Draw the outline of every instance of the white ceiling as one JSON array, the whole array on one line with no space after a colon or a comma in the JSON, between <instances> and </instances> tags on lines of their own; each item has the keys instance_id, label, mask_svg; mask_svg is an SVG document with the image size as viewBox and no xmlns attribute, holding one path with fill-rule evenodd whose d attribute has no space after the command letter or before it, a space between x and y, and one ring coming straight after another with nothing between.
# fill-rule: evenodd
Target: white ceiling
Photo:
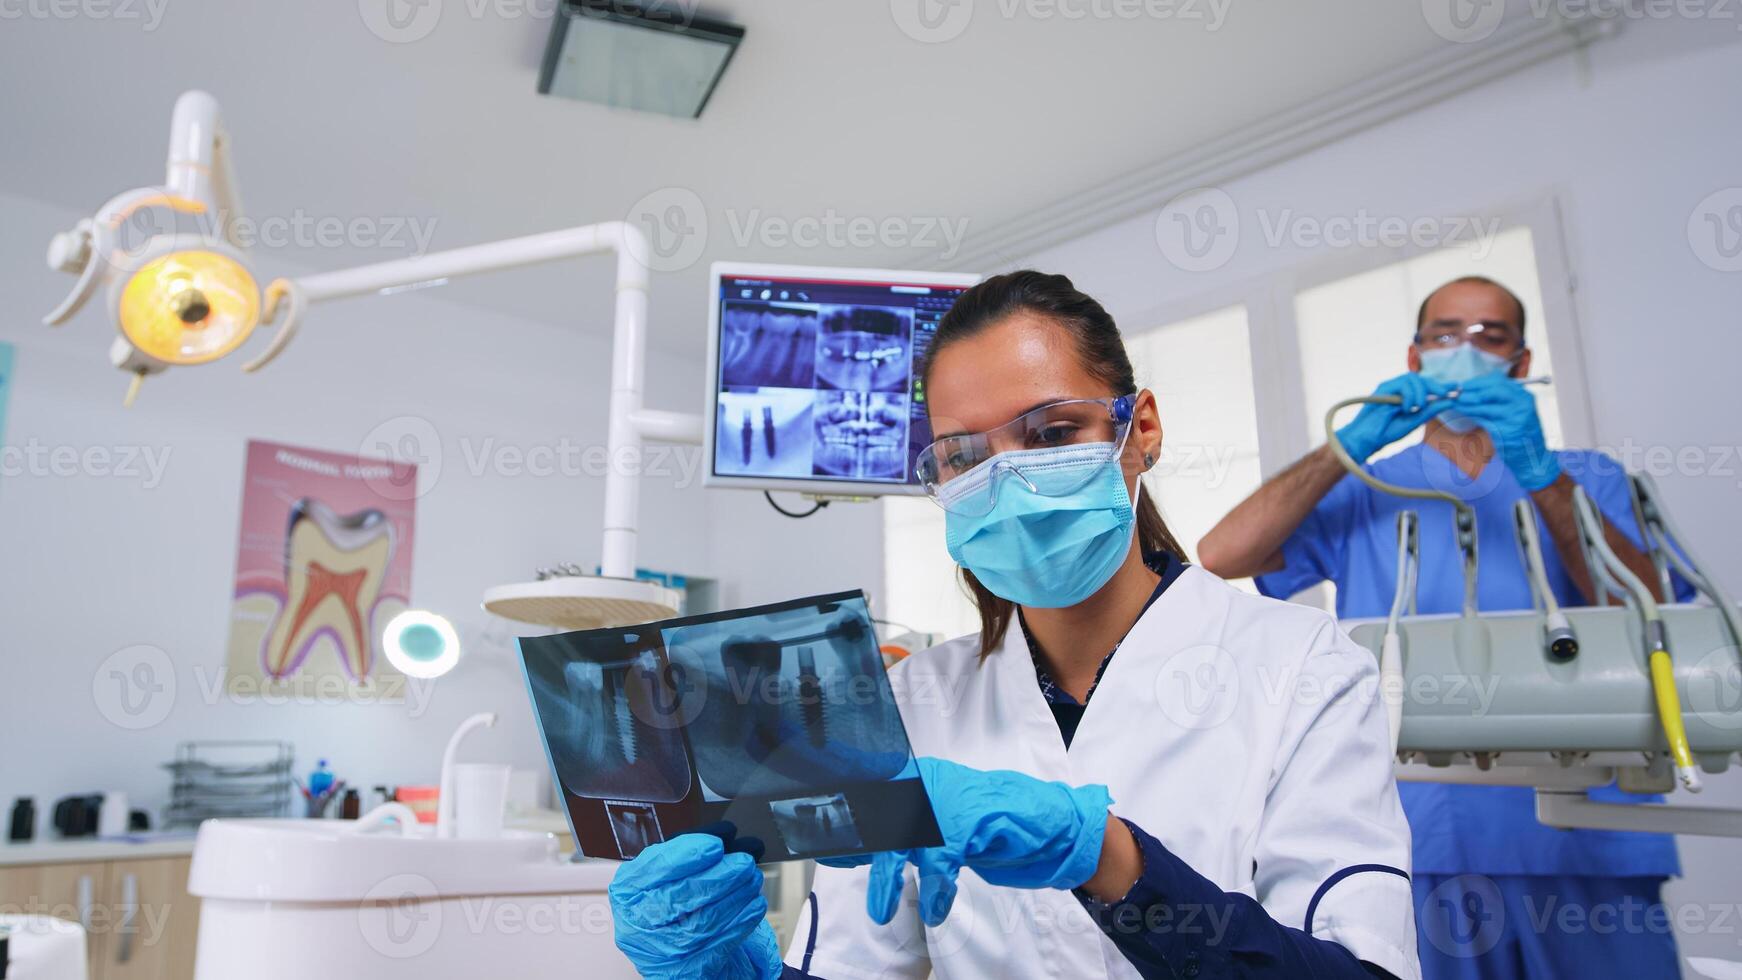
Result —
<instances>
[{"instance_id":1,"label":"white ceiling","mask_svg":"<svg viewBox=\"0 0 1742 980\"><path fill-rule=\"evenodd\" d=\"M1025 212L1314 97L1445 48L1416 3L1376 0L1307 4L1282 0L1157 0L1176 16L1096 17L1093 12L1147 9L1132 0L979 0L960 36L934 44L904 34L896 16L922 0L727 0L707 12L745 26L747 36L700 121L641 115L536 95L535 83L553 0L74 0L75 9L130 11L134 18L26 16L0 25L0 190L88 213L116 191L161 180L170 108L178 91L205 87L223 102L250 217L433 222L434 249L623 216L648 195L690 190L704 205L709 235L696 264L658 276L653 296L655 343L669 350L700 350L705 264L722 258L852 265L927 258L880 243L868 247L774 248L740 233L755 217L965 220L970 242ZM605 322L609 268L600 263L512 272L446 288L449 298L545 320ZM264 275L278 262L315 270L401 256L402 249L309 246L259 249ZM385 3L440 13L429 35L406 44L382 39L365 22ZM14 9L55 10L44 0ZM1053 10L1091 12L1068 20Z\"/></svg>"}]
</instances>

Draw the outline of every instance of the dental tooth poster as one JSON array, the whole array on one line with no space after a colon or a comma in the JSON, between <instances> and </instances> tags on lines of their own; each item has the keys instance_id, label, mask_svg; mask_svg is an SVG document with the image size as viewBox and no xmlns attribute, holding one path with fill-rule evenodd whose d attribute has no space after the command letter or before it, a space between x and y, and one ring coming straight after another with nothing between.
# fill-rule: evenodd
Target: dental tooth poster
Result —
<instances>
[{"instance_id":1,"label":"dental tooth poster","mask_svg":"<svg viewBox=\"0 0 1742 980\"><path fill-rule=\"evenodd\" d=\"M232 694L395 701L403 698L406 678L381 654L381 634L389 619L408 608L417 474L416 465L252 440L247 447L239 542L226 665L226 687Z\"/></svg>"},{"instance_id":2,"label":"dental tooth poster","mask_svg":"<svg viewBox=\"0 0 1742 980\"><path fill-rule=\"evenodd\" d=\"M941 837L886 675L863 594L850 592L635 626L519 639L520 651L535 713L578 848L585 856L624 859L686 830L724 820L765 843L767 862L939 845Z\"/></svg>"}]
</instances>

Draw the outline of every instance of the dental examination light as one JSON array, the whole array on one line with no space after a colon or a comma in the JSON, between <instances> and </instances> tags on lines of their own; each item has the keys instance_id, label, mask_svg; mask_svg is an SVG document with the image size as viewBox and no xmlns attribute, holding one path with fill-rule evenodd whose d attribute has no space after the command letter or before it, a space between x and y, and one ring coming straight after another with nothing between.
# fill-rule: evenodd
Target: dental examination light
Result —
<instances>
[{"instance_id":1,"label":"dental examination light","mask_svg":"<svg viewBox=\"0 0 1742 980\"><path fill-rule=\"evenodd\" d=\"M1538 532L1534 506L1529 498L1521 498L1514 506L1515 530L1521 558L1531 589L1533 606L1544 618L1544 649L1548 656L1558 662L1570 661L1578 655L1577 637L1554 595L1548 580Z\"/></svg>"},{"instance_id":2,"label":"dental examination light","mask_svg":"<svg viewBox=\"0 0 1742 980\"><path fill-rule=\"evenodd\" d=\"M133 375L125 403L131 406L144 378L173 366L202 364L222 358L238 348L261 322L272 322L285 289L281 280L261 292L234 230L242 214L239 191L230 163L229 143L215 99L204 92L185 92L175 104L165 182L118 194L72 230L54 235L46 255L50 268L78 276L72 291L43 321L54 327L67 321L106 286L106 310L119 331L109 354L113 365ZM277 355L294 327L289 323L261 356L243 366L256 371Z\"/></svg>"},{"instance_id":3,"label":"dental examination light","mask_svg":"<svg viewBox=\"0 0 1742 980\"><path fill-rule=\"evenodd\" d=\"M1690 792L1699 792L1702 784L1685 729L1682 707L1676 684L1673 659L1670 654L1666 627L1657 602L1650 590L1613 552L1604 535L1602 520L1582 487L1574 487L1574 504L1579 533L1586 543L1586 548L1606 570L1610 578L1633 599L1629 606L1642 617L1650 677L1662 728L1682 784ZM1594 565L1591 570L1594 580L1598 570Z\"/></svg>"},{"instance_id":4,"label":"dental examination light","mask_svg":"<svg viewBox=\"0 0 1742 980\"><path fill-rule=\"evenodd\" d=\"M79 275L71 295L45 319L51 326L65 322L105 284L109 286L107 313L118 329L110 361L133 376L130 403L143 378L174 365L206 364L236 350L259 324L284 319L270 343L243 370L256 371L281 353L293 339L309 304L405 289L474 274L605 253L616 257L614 333L608 417L608 459L639 459L645 439L700 445L703 416L646 409L643 404L650 246L643 231L626 221L605 222L275 282L262 291L234 234L241 203L230 161L231 148L215 98L194 90L176 100L166 183L119 194L71 232L56 235L49 249L50 267ZM630 625L675 616L682 592L635 578L640 483L632 467L612 466L605 481L601 574L556 577L489 588L482 598L487 611L518 621L567 629ZM446 641L434 617L412 622L386 647L407 656L409 646L427 652L435 640L420 625ZM126 234L154 215L168 223L131 244ZM176 227L182 221L203 218L204 228L189 232ZM458 656L457 640L442 648Z\"/></svg>"}]
</instances>

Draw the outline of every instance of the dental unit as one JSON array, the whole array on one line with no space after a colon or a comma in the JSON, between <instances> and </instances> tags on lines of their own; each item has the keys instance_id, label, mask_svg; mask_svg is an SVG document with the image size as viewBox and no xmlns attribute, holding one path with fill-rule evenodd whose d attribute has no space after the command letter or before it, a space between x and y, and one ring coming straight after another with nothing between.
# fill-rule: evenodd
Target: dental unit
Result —
<instances>
[{"instance_id":1,"label":"dental unit","mask_svg":"<svg viewBox=\"0 0 1742 980\"><path fill-rule=\"evenodd\" d=\"M1649 477L1633 475L1634 505L1658 586L1668 597L1671 569L1701 592L1705 605L1662 601L1609 547L1600 513L1581 487L1574 490L1574 509L1582 557L1600 598L1615 597L1623 604L1562 609L1549 586L1534 506L1525 498L1514 510L1514 533L1534 599L1530 611L1477 612L1474 511L1447 492L1392 487L1363 470L1338 443L1332 421L1339 410L1366 401L1400 402L1395 395L1345 399L1326 414L1330 447L1347 471L1384 493L1450 503L1465 576L1465 602L1458 614L1418 615L1414 603L1420 551L1418 517L1412 510L1399 513L1397 587L1387 618L1343 621L1353 640L1375 653L1401 780L1535 787L1539 822L1558 827L1742 837L1742 809L1605 803L1590 801L1585 791L1615 782L1632 793L1700 792L1703 772L1723 772L1742 748L1742 614L1689 553Z\"/></svg>"},{"instance_id":2,"label":"dental unit","mask_svg":"<svg viewBox=\"0 0 1742 980\"><path fill-rule=\"evenodd\" d=\"M175 102L165 183L118 194L69 232L56 234L47 252L50 267L79 277L67 298L44 318L48 325L62 325L106 287L105 313L117 327L110 363L132 376L126 402L132 405L144 379L174 367L210 363L237 351L260 324L277 324L275 335L242 370L256 372L280 356L299 331L311 304L443 283L463 276L592 255L616 257L615 310L607 448L610 459L638 457L646 440L701 444L703 416L647 409L643 403L650 245L641 229L625 221L604 222L291 279L278 278L261 289L236 230L243 215L231 158L231 144L217 101L207 93L190 90ZM681 592L635 577L640 497L635 469L612 466L605 478L602 560L599 575L563 575L491 587L482 596L485 609L509 619L567 630L654 621L677 613ZM337 616L334 628L351 626L348 605L324 598L351 589L351 581L328 577L308 583L306 616ZM295 637L288 637L267 655L278 668L296 656Z\"/></svg>"}]
</instances>

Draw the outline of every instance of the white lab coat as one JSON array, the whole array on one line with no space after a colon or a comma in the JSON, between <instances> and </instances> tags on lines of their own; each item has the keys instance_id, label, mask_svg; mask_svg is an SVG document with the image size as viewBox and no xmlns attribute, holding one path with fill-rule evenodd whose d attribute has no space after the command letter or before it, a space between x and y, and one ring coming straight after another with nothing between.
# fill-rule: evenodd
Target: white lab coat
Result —
<instances>
[{"instance_id":1,"label":"white lab coat","mask_svg":"<svg viewBox=\"0 0 1742 980\"><path fill-rule=\"evenodd\" d=\"M1372 864L1409 872L1410 838L1393 779L1385 712L1376 692L1377 670L1373 654L1353 644L1322 611L1243 593L1202 569L1190 566L1144 613L1112 659L1067 750L1043 696L1019 625L1013 624L1002 646L980 664L977 635L954 640L909 658L891 670L891 679L915 753L983 769L1013 769L1047 780L1109 786L1115 815L1129 819L1222 889L1254 896L1276 921L1337 943L1401 979L1419 980L1411 890L1401 873L1345 870ZM864 911L868 870L818 868L812 899L801 914L786 962L827 980L936 976L940 978L1135 978L1140 976L1069 891L994 887L965 869L951 914L937 929L921 925L912 868L895 921L879 928ZM1167 928L1217 930L1208 912L1196 923L1174 920Z\"/></svg>"}]
</instances>

